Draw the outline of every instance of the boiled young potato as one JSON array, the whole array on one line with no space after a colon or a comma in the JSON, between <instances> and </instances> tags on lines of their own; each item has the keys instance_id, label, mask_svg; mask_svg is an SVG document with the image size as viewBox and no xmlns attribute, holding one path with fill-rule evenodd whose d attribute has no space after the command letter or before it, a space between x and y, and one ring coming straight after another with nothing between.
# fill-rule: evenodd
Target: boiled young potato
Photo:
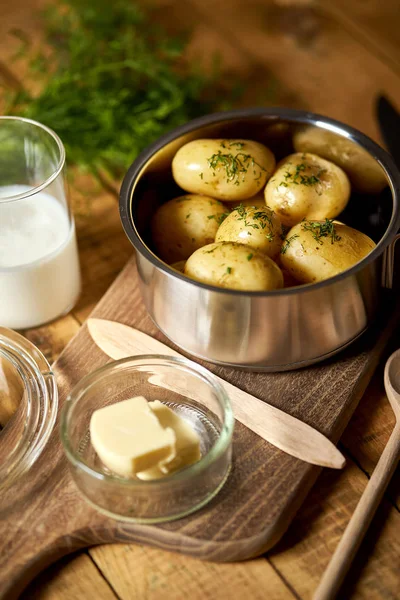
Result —
<instances>
[{"instance_id":1,"label":"boiled young potato","mask_svg":"<svg viewBox=\"0 0 400 600\"><path fill-rule=\"evenodd\" d=\"M262 252L272 258L278 255L282 244L282 226L280 220L274 212L264 204L263 208L248 206L241 205L233 210L220 225L215 238L215 242L228 241L235 242L247 245Z\"/></svg>"},{"instance_id":2,"label":"boiled young potato","mask_svg":"<svg viewBox=\"0 0 400 600\"><path fill-rule=\"evenodd\" d=\"M311 152L331 161L343 169L347 174L354 190L364 193L368 193L372 194L379 193L387 184L386 178L381 168L375 160L367 151L350 140L342 137L330 131L311 126L308 126L294 134L293 141L296 151Z\"/></svg>"},{"instance_id":3,"label":"boiled young potato","mask_svg":"<svg viewBox=\"0 0 400 600\"><path fill-rule=\"evenodd\" d=\"M220 223L227 214L227 209L221 202L209 197L189 194L171 200L159 207L152 219L152 239L159 257L169 264L178 261L185 260L197 249L213 241Z\"/></svg>"},{"instance_id":4,"label":"boiled young potato","mask_svg":"<svg viewBox=\"0 0 400 600\"><path fill-rule=\"evenodd\" d=\"M215 286L246 291L264 291L283 288L283 278L282 273L276 263L264 254L256 250L234 242L218 242L206 246L193 253L186 262L185 274L198 281Z\"/></svg>"},{"instance_id":5,"label":"boiled young potato","mask_svg":"<svg viewBox=\"0 0 400 600\"><path fill-rule=\"evenodd\" d=\"M294 226L288 233L282 247L280 260L283 268L301 283L313 283L330 278L353 266L371 252L376 244L367 236L359 231L340 223L329 220L323 221L305 221Z\"/></svg>"},{"instance_id":6,"label":"boiled young potato","mask_svg":"<svg viewBox=\"0 0 400 600\"><path fill-rule=\"evenodd\" d=\"M277 165L277 169L265 188L265 201L268 206L277 213L283 224L290 227L305 219L314 219L335 218L345 207L350 197L350 183L344 171L334 164L313 154L307 153L295 153L285 158Z\"/></svg>"},{"instance_id":7,"label":"boiled young potato","mask_svg":"<svg viewBox=\"0 0 400 600\"><path fill-rule=\"evenodd\" d=\"M249 198L255 195L262 189L274 170L275 164L275 158L271 151L264 145L254 141L239 139L200 139L189 142L179 149L172 162L173 177L178 185L185 190L197 194L205 194L226 201L238 201Z\"/></svg>"}]
</instances>

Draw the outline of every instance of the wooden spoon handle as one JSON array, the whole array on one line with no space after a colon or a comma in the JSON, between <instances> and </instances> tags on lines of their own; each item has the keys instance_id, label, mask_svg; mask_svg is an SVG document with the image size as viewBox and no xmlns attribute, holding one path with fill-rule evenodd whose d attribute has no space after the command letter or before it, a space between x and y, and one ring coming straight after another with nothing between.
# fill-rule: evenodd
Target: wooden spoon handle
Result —
<instances>
[{"instance_id":1,"label":"wooden spoon handle","mask_svg":"<svg viewBox=\"0 0 400 600\"><path fill-rule=\"evenodd\" d=\"M333 600L336 596L376 511L400 458L400 426L396 425L367 485L328 566L314 595L312 600Z\"/></svg>"}]
</instances>

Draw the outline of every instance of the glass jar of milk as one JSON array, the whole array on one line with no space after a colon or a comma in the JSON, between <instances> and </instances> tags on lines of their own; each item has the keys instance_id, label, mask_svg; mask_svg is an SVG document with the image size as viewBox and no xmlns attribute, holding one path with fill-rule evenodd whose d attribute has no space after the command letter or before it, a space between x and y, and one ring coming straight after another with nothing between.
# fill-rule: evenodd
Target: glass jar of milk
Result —
<instances>
[{"instance_id":1,"label":"glass jar of milk","mask_svg":"<svg viewBox=\"0 0 400 600\"><path fill-rule=\"evenodd\" d=\"M69 311L74 305L80 293L80 273L74 221L69 206L65 182L65 152L61 141L53 131L37 122L15 117L0 117L0 326L18 329L33 327L46 323Z\"/></svg>"}]
</instances>

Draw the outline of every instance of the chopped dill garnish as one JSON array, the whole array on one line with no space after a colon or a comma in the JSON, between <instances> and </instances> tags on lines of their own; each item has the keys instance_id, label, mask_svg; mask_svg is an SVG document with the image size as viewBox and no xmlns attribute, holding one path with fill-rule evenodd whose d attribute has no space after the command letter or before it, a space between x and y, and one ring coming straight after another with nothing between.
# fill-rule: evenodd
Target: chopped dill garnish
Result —
<instances>
[{"instance_id":1,"label":"chopped dill garnish","mask_svg":"<svg viewBox=\"0 0 400 600\"><path fill-rule=\"evenodd\" d=\"M253 258L253 254L251 252L248 256L247 254L247 260L249 261Z\"/></svg>"},{"instance_id":2,"label":"chopped dill garnish","mask_svg":"<svg viewBox=\"0 0 400 600\"><path fill-rule=\"evenodd\" d=\"M237 147L235 148L239 150L243 149L245 143L237 141L222 140L220 144L221 147L225 149L228 148L232 148Z\"/></svg>"},{"instance_id":3,"label":"chopped dill garnish","mask_svg":"<svg viewBox=\"0 0 400 600\"><path fill-rule=\"evenodd\" d=\"M232 269L231 267L227 267L226 272L227 274L231 274L232 273Z\"/></svg>"},{"instance_id":4,"label":"chopped dill garnish","mask_svg":"<svg viewBox=\"0 0 400 600\"><path fill-rule=\"evenodd\" d=\"M321 182L320 178L322 174L326 172L326 169L319 169L317 175L308 175L304 174L305 171L312 168L312 165L305 163L301 163L296 166L294 172L287 170L284 175L284 181L281 181L279 185L280 186L288 187L288 184L291 183L298 185L313 186Z\"/></svg>"},{"instance_id":5,"label":"chopped dill garnish","mask_svg":"<svg viewBox=\"0 0 400 600\"><path fill-rule=\"evenodd\" d=\"M285 254L293 240L299 237L299 235L297 234L295 234L290 237L285 239L281 248L281 254Z\"/></svg>"},{"instance_id":6,"label":"chopped dill garnish","mask_svg":"<svg viewBox=\"0 0 400 600\"><path fill-rule=\"evenodd\" d=\"M245 154L244 152L239 152L235 154L231 153L224 154L219 149L218 152L213 154L208 160L208 166L214 171L213 175L215 175L215 171L220 168L225 169L226 175L226 181L229 183L233 182L234 185L240 185L240 182L245 180L245 175L251 167L253 170L253 174L258 176L253 179L257 182L261 177L261 172L267 170L262 166L249 154ZM259 168L259 173L255 170L255 166Z\"/></svg>"},{"instance_id":7,"label":"chopped dill garnish","mask_svg":"<svg viewBox=\"0 0 400 600\"><path fill-rule=\"evenodd\" d=\"M313 237L319 244L323 244L323 238L328 237L331 239L331 244L337 241L341 241L341 237L337 235L334 223L332 219L327 219L326 217L325 222L313 221L302 221L302 229L305 231L310 231Z\"/></svg>"},{"instance_id":8,"label":"chopped dill garnish","mask_svg":"<svg viewBox=\"0 0 400 600\"><path fill-rule=\"evenodd\" d=\"M233 210L239 214L238 220L242 220L244 222L244 226L250 228L257 230L268 230L265 234L266 239L271 243L274 239L275 235L271 215L267 210L263 209L256 210L252 215L248 210L253 211L255 207L246 207L242 204L241 204ZM251 219L257 222L251 222L247 219ZM252 234L248 232L250 236Z\"/></svg>"},{"instance_id":9,"label":"chopped dill garnish","mask_svg":"<svg viewBox=\"0 0 400 600\"><path fill-rule=\"evenodd\" d=\"M199 176L203 181L203 173L202 171L199 175Z\"/></svg>"},{"instance_id":10,"label":"chopped dill garnish","mask_svg":"<svg viewBox=\"0 0 400 600\"><path fill-rule=\"evenodd\" d=\"M191 213L187 214L185 218L188 219L191 215Z\"/></svg>"},{"instance_id":11,"label":"chopped dill garnish","mask_svg":"<svg viewBox=\"0 0 400 600\"><path fill-rule=\"evenodd\" d=\"M218 225L222 225L220 224L228 217L230 213L228 212L217 215L208 215L207 217L209 220L214 219L217 221Z\"/></svg>"}]
</instances>

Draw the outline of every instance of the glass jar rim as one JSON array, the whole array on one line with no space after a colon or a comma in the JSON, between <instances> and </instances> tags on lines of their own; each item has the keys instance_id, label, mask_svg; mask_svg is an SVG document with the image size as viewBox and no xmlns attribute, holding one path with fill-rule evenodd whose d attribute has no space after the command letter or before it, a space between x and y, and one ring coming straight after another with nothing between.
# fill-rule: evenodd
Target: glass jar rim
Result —
<instances>
[{"instance_id":1,"label":"glass jar rim","mask_svg":"<svg viewBox=\"0 0 400 600\"><path fill-rule=\"evenodd\" d=\"M23 433L10 453L11 459L0 465L0 487L7 486L30 468L37 459L43 450L55 425L58 409L58 391L54 375L47 360L34 344L16 332L0 326L0 357L6 360L15 367L21 379L27 396L27 400L31 405L28 411L29 415L35 408L37 417L25 425Z\"/></svg>"},{"instance_id":2,"label":"glass jar rim","mask_svg":"<svg viewBox=\"0 0 400 600\"><path fill-rule=\"evenodd\" d=\"M138 487L167 485L174 481L184 480L203 471L224 453L231 442L235 421L230 400L226 391L215 375L200 365L186 358L154 354L137 355L113 361L89 373L78 382L67 397L61 412L60 425L60 435L64 450L70 462L76 467L80 468L91 476L101 481L106 481L120 484L128 488L137 489ZM180 366L184 368L207 383L215 392L223 408L223 419L222 428L217 440L211 448L200 460L181 471L171 474L165 478L146 481L122 478L117 475L110 475L99 471L86 464L72 448L67 431L69 415L74 405L84 394L87 388L94 385L111 371L121 366L134 363L145 366L147 360L150 367L153 361L159 361L159 363L175 367Z\"/></svg>"},{"instance_id":3,"label":"glass jar rim","mask_svg":"<svg viewBox=\"0 0 400 600\"><path fill-rule=\"evenodd\" d=\"M55 142L59 151L59 157L57 166L51 175L41 183L39 185L31 187L24 192L10 196L0 197L0 203L7 203L17 201L32 196L45 189L59 176L65 164L66 155L64 146L59 136L52 129L37 121L23 117L6 115L7 116L0 116L0 123L6 121L12 121L25 123L41 129L49 135Z\"/></svg>"}]
</instances>

